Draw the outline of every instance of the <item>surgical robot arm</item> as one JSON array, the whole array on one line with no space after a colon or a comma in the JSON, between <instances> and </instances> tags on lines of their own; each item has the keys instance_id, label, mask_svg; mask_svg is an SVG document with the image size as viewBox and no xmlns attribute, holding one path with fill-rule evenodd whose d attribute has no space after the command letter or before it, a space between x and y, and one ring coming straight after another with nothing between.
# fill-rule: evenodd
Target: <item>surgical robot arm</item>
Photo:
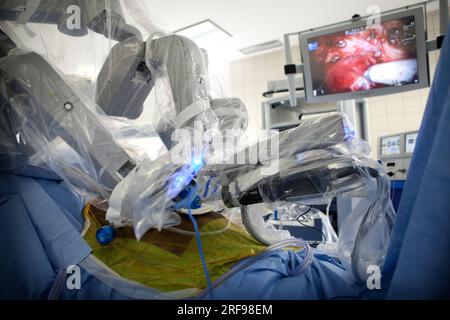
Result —
<instances>
[{"instance_id":1,"label":"surgical robot arm","mask_svg":"<svg viewBox=\"0 0 450 320\"><path fill-rule=\"evenodd\" d=\"M44 148L49 148L50 142L56 138L62 139L69 146L85 161L92 165L87 168L94 169L90 172L77 172L84 177L77 176L77 180L92 183L91 187L108 199L111 191L134 169L140 165L121 148L91 109L50 65L38 54L9 48L4 50L11 53L3 59L0 65L4 87L3 93L5 100L26 125L27 129L21 136L37 143L31 145L30 156ZM175 36L169 36L151 41L152 55L149 61L150 69L145 62L145 44L133 38L115 45L100 74L97 95L98 105L111 115L121 115L125 111L134 116L138 115L142 109L142 104L148 94L152 89L160 68L166 68L174 97L176 110L170 126L163 126L164 131L159 132L168 149L171 147L170 134L177 128L185 127L195 120L201 119L206 127L205 116L213 120L214 113L208 109L209 104L202 66L203 62L200 49L188 39ZM153 190L155 196L163 196L168 205L190 182L193 177L185 166L171 163L169 159L165 158L150 164L160 168L162 175L160 180L140 181L140 185L147 185L147 190ZM109 66L118 64L127 68L118 70L108 70ZM127 218L126 210L120 210L119 222ZM178 174L187 178L179 185L176 178ZM129 101L135 102L130 107L120 110L120 106L126 106ZM67 166L63 165L57 169L67 170ZM192 56L192 60L185 59ZM148 197L153 198L151 192ZM119 60L112 61L113 57Z\"/></svg>"},{"instance_id":2,"label":"surgical robot arm","mask_svg":"<svg viewBox=\"0 0 450 320\"><path fill-rule=\"evenodd\" d=\"M11 26L5 23L6 20L16 21L17 28L29 22L51 24L57 24L58 30L73 36L80 36L89 29L118 41L111 51L97 79L96 103L108 115L135 118L143 111L143 104L158 78L167 77L175 107L170 119L156 128L167 148L172 147L170 139L172 132L177 128L189 126L196 120L200 120L205 127L216 118L210 109L206 86L205 62L201 50L189 39L177 36L164 36L144 42L139 31L125 23L117 1L111 1L108 14L104 2L78 1L31 1L13 2L5 0L0 2L0 13L2 32L0 47L3 59L0 64L2 83L2 109L13 115L16 135L27 142L27 155L31 158L45 148L50 159L52 141L57 139L66 143L87 166L89 172L73 170L63 163L55 166L60 174L69 171L76 176L74 180L89 185L90 189L108 198L112 190L138 165L116 141L95 112L96 105L90 105L90 101L79 96L65 80L63 76L38 54L17 48L23 45ZM82 30L72 30L65 25L67 18L66 8L70 3L82 7ZM167 174L169 180L182 166L174 164ZM107 26L113 23L113 29Z\"/></svg>"},{"instance_id":3,"label":"surgical robot arm","mask_svg":"<svg viewBox=\"0 0 450 320\"><path fill-rule=\"evenodd\" d=\"M285 239L287 231L277 230L254 211L252 205L260 203L272 203L275 207L293 203L308 205L328 204L336 196L359 199L358 204L343 223L340 230L338 245L339 256L348 268L352 270L355 277L361 281L365 281L367 267L374 264L382 266L395 219L395 215L389 195L389 179L381 166L369 156L370 150L366 142L355 137L355 133L345 116L340 113L303 120L297 127L279 133L268 139L246 148L239 152L248 156L277 146L279 151L265 156L255 164L239 165L228 165L205 167L200 174L216 176L221 185L221 199L227 207L240 207L243 224L249 233L258 241L267 245Z\"/></svg>"},{"instance_id":4,"label":"surgical robot arm","mask_svg":"<svg viewBox=\"0 0 450 320\"><path fill-rule=\"evenodd\" d=\"M361 168L357 158L344 149L354 137L354 131L343 114L325 116L304 120L296 127L277 134L256 144L247 147L239 151L227 160L242 159L258 159L252 164L231 165L227 164L207 166L200 173L209 176L216 176L221 185L221 199L226 207L241 207L242 211L244 224L252 235L262 243L271 244L271 240L256 231L248 222L253 219L246 219L246 206L264 202L268 203L295 202L320 204L332 195L358 191L363 192L367 175L377 176L376 170L371 168ZM376 167L372 162L370 165Z\"/></svg>"}]
</instances>

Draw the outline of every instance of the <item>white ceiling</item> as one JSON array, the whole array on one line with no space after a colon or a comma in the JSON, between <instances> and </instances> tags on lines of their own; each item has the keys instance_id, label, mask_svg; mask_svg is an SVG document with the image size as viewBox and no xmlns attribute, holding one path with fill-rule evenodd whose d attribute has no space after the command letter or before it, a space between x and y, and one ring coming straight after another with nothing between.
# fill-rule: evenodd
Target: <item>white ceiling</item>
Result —
<instances>
[{"instance_id":1,"label":"white ceiling","mask_svg":"<svg viewBox=\"0 0 450 320\"><path fill-rule=\"evenodd\" d=\"M150 15L157 26L168 32L177 30L206 19L210 19L233 35L233 42L237 49L276 39L282 40L283 34L321 26L349 19L355 12L364 16L369 5L377 5L384 11L421 2L420 0L148 0L148 5L151 9Z\"/></svg>"}]
</instances>

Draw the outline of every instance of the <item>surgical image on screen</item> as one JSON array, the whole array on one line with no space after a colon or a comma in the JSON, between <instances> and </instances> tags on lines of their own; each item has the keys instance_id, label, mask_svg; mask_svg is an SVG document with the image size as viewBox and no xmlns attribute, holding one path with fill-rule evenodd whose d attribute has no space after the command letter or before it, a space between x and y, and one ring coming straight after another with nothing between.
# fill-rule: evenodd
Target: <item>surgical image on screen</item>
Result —
<instances>
[{"instance_id":1,"label":"surgical image on screen","mask_svg":"<svg viewBox=\"0 0 450 320\"><path fill-rule=\"evenodd\" d=\"M406 144L405 142L406 148L405 152L408 153L413 153L415 147L417 136L419 134L415 133L413 134L407 134L405 140L406 138Z\"/></svg>"},{"instance_id":2,"label":"surgical image on screen","mask_svg":"<svg viewBox=\"0 0 450 320\"><path fill-rule=\"evenodd\" d=\"M393 155L400 154L400 136L396 136L394 137L390 137L384 138L382 139L381 154L384 155Z\"/></svg>"},{"instance_id":3,"label":"surgical image on screen","mask_svg":"<svg viewBox=\"0 0 450 320\"><path fill-rule=\"evenodd\" d=\"M314 96L321 96L331 94L343 93L418 83L418 73L416 45L416 32L414 15L402 18L384 21L377 25L366 26L315 37L308 39L308 50L310 58L312 86Z\"/></svg>"}]
</instances>

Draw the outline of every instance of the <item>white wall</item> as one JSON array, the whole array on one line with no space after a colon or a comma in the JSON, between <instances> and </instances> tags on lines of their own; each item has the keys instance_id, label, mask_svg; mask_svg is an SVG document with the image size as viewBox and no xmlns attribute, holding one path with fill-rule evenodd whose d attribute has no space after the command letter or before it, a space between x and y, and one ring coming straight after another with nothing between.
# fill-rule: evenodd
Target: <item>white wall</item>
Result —
<instances>
[{"instance_id":1,"label":"white wall","mask_svg":"<svg viewBox=\"0 0 450 320\"><path fill-rule=\"evenodd\" d=\"M234 61L231 64L230 77L232 94L242 99L248 108L249 116L249 130L262 128L261 104L263 100L262 93L267 90L267 82L271 80L285 79L283 72L284 58L284 49L279 50ZM369 125L370 143L373 151L372 156L376 156L378 140L378 136L394 133L419 129L428 95L429 88L419 90L385 96L369 98ZM428 13L428 38L434 38L439 32L439 21L437 12ZM439 51L429 53L430 75L432 80L439 53ZM299 57L298 45L294 50L294 56Z\"/></svg>"}]
</instances>

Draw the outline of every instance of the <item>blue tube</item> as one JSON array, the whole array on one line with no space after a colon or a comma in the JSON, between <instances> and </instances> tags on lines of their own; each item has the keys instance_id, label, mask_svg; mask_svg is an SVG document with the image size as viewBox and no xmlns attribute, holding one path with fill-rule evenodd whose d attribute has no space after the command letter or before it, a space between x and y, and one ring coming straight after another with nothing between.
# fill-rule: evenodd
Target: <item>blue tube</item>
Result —
<instances>
[{"instance_id":1,"label":"blue tube","mask_svg":"<svg viewBox=\"0 0 450 320\"><path fill-rule=\"evenodd\" d=\"M207 284L208 290L208 292L210 292L211 299L214 300L214 298L212 288L212 284L207 266L202 246L200 235L197 223L194 217L193 217L191 208L189 208L188 211L188 215L192 223L194 228L197 245L205 276Z\"/></svg>"},{"instance_id":2,"label":"blue tube","mask_svg":"<svg viewBox=\"0 0 450 320\"><path fill-rule=\"evenodd\" d=\"M203 198L207 198L206 197L208 193L209 188L211 181L212 178L210 177L207 182L205 188L203 196Z\"/></svg>"}]
</instances>

